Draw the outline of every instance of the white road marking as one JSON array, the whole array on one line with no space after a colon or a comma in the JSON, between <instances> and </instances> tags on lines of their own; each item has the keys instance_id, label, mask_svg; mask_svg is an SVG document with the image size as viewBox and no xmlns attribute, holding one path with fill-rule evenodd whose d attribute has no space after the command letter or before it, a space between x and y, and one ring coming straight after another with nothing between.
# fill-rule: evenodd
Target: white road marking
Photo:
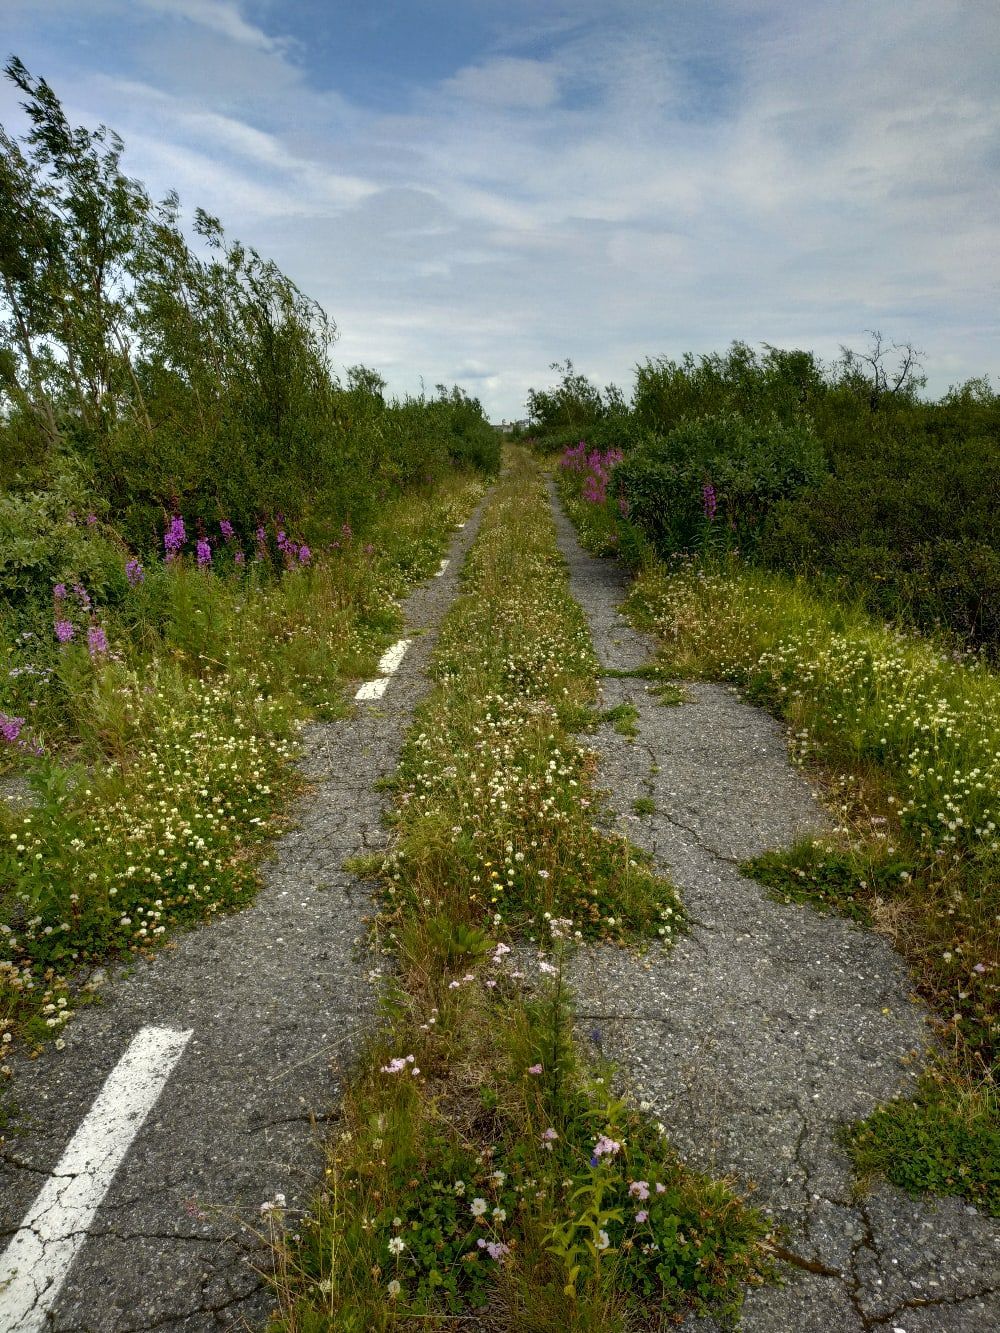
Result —
<instances>
[{"instance_id":1,"label":"white road marking","mask_svg":"<svg viewBox=\"0 0 1000 1333\"><path fill-rule=\"evenodd\" d=\"M401 639L389 648L383 655L378 664L378 671L380 675L393 675L398 668L411 642L407 639Z\"/></svg>"},{"instance_id":2,"label":"white road marking","mask_svg":"<svg viewBox=\"0 0 1000 1333\"><path fill-rule=\"evenodd\" d=\"M396 672L411 642L407 639L402 639L393 644L383 655L378 664L379 677L361 685L354 696L356 700L378 699L384 695L388 684L388 678Z\"/></svg>"},{"instance_id":3,"label":"white road marking","mask_svg":"<svg viewBox=\"0 0 1000 1333\"><path fill-rule=\"evenodd\" d=\"M450 563L450 559L444 558L441 562L439 569L433 577L441 577L447 569Z\"/></svg>"},{"instance_id":4,"label":"white road marking","mask_svg":"<svg viewBox=\"0 0 1000 1333\"><path fill-rule=\"evenodd\" d=\"M360 686L355 695L355 700L368 700L381 698L384 694L389 682L389 677L382 677L366 682Z\"/></svg>"},{"instance_id":5,"label":"white road marking","mask_svg":"<svg viewBox=\"0 0 1000 1333\"><path fill-rule=\"evenodd\" d=\"M85 1241L93 1218L125 1156L193 1033L149 1026L141 1029L108 1077L79 1128L0 1259L0 1326L8 1333L33 1333L47 1326L47 1315L54 1304L72 1264Z\"/></svg>"}]
</instances>

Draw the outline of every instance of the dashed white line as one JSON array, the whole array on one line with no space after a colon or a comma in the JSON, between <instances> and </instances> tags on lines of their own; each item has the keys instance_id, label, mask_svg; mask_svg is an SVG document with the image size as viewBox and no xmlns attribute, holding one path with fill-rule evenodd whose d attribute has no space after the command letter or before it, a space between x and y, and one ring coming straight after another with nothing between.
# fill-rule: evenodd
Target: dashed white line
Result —
<instances>
[{"instance_id":1,"label":"dashed white line","mask_svg":"<svg viewBox=\"0 0 1000 1333\"><path fill-rule=\"evenodd\" d=\"M441 577L447 569L450 563L450 559L444 558L441 562L439 569L435 574L434 577Z\"/></svg>"},{"instance_id":2,"label":"dashed white line","mask_svg":"<svg viewBox=\"0 0 1000 1333\"><path fill-rule=\"evenodd\" d=\"M379 677L361 685L354 696L356 700L379 699L384 694L388 684L388 678L396 672L411 642L407 639L402 639L393 644L383 655L378 664Z\"/></svg>"},{"instance_id":3,"label":"dashed white line","mask_svg":"<svg viewBox=\"0 0 1000 1333\"><path fill-rule=\"evenodd\" d=\"M47 1326L47 1314L55 1303L71 1265L84 1244L92 1220L128 1150L187 1045L193 1032L154 1027L142 1027L108 1078L0 1260L0 1326L8 1333L33 1333Z\"/></svg>"},{"instance_id":4,"label":"dashed white line","mask_svg":"<svg viewBox=\"0 0 1000 1333\"><path fill-rule=\"evenodd\" d=\"M380 677L362 684L357 691L355 696L355 700L368 700L381 698L384 694L389 682L389 677Z\"/></svg>"}]
</instances>

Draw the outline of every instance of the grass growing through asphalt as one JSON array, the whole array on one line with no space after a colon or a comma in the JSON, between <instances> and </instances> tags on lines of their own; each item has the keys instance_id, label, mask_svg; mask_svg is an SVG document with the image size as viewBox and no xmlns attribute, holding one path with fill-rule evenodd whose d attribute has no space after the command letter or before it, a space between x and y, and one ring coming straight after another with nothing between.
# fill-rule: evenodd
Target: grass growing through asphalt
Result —
<instances>
[{"instance_id":1,"label":"grass growing through asphalt","mask_svg":"<svg viewBox=\"0 0 1000 1333\"><path fill-rule=\"evenodd\" d=\"M1000 679L980 662L954 656L928 641L875 623L865 612L832 601L803 583L740 565L714 566L691 562L672 570L652 561L641 571L628 602L633 621L661 636L664 669L680 675L732 681L790 725L794 758L823 775L840 819L832 836L761 858L747 868L786 900L815 902L885 930L912 966L918 989L938 1016L942 1052L922 1080L915 1102L892 1102L849 1132L846 1139L862 1173L882 1170L900 1186L961 1194L993 1212L1000 1211L996 1163L1000 1158L996 1078L1000 1023Z\"/></svg>"},{"instance_id":2,"label":"grass growing through asphalt","mask_svg":"<svg viewBox=\"0 0 1000 1333\"><path fill-rule=\"evenodd\" d=\"M584 938L617 942L673 935L680 917L676 896L619 837L595 828L594 757L575 736L592 718L597 668L581 611L570 597L544 489L531 459L521 451L495 493L464 571L465 590L446 617L435 659L436 685L414 720L396 782L394 847L381 868L382 932L394 946L398 969L384 996L384 1026L368 1045L346 1096L323 1190L292 1238L275 1227L281 1313L274 1328L376 1330L411 1322L439 1328L475 1309L487 1328L536 1332L668 1327L685 1308L737 1308L745 1281L760 1281L767 1268L764 1221L722 1185L684 1170L655 1124L611 1091L610 1070L585 1064L574 1045L564 961Z\"/></svg>"},{"instance_id":3,"label":"grass growing through asphalt","mask_svg":"<svg viewBox=\"0 0 1000 1333\"><path fill-rule=\"evenodd\" d=\"M260 846L275 830L299 782L291 765L299 724L311 717L332 717L345 709L344 683L369 672L401 618L394 599L413 579L433 574L456 521L467 514L483 486L457 475L432 495L408 495L388 507L369 545L347 546L307 566L287 569L279 578L227 578L181 560L148 572L126 607L134 622L127 649L94 658L78 643L64 644L55 659L32 726L48 726L46 758L27 761L36 804L22 809L0 808L0 1074L11 1076L10 1055L19 1045L33 1054L48 1037L62 1045L60 1033L76 1007L95 993L94 969L107 960L151 953L177 928L248 903L256 888ZM4 650L21 663L32 644L10 640Z\"/></svg>"}]
</instances>

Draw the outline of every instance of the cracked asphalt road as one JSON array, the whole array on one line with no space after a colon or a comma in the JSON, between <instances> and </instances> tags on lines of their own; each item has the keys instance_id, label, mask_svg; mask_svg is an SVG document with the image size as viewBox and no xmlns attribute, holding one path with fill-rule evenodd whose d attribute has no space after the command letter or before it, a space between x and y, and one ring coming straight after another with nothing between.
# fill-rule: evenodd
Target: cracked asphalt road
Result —
<instances>
[{"instance_id":1,"label":"cracked asphalt road","mask_svg":"<svg viewBox=\"0 0 1000 1333\"><path fill-rule=\"evenodd\" d=\"M393 774L414 705L426 688L425 673L439 622L457 590L457 572L478 528L480 509L454 538L447 571L413 591L403 605L411 645L382 700L357 706L350 717L306 730L300 766L312 785L296 808L297 825L275 844L258 897L249 909L176 938L176 947L113 977L102 1005L80 1012L65 1033L66 1049L20 1068L16 1087L21 1119L0 1160L0 1236L14 1232L136 1030L147 1024L194 1030L189 1045L126 1157L99 1211L55 1305L50 1327L60 1333L133 1333L152 1328L196 1333L223 1328L260 1328L273 1304L258 1269L268 1258L257 1236L260 1203L280 1191L287 1197L290 1220L307 1203L322 1167L321 1125L337 1102L343 1072L373 1015L374 996L367 972L377 963L355 946L371 903L367 889L343 870L344 859L384 844L377 779Z\"/></svg>"},{"instance_id":2,"label":"cracked asphalt road","mask_svg":"<svg viewBox=\"0 0 1000 1333\"><path fill-rule=\"evenodd\" d=\"M887 1184L855 1201L849 1161L833 1140L837 1124L866 1114L914 1080L929 1034L925 1012L913 998L905 966L884 939L850 922L771 900L763 888L740 874L737 863L822 827L826 818L804 779L790 766L782 727L720 685L686 684L687 703L665 708L639 679L608 677L603 684L605 708L631 701L640 712L634 744L605 726L598 737L602 775L623 832L649 851L680 891L693 928L669 950L654 947L642 958L608 947L578 955L574 979L581 1032L615 1056L626 1082L651 1104L679 1152L694 1167L733 1178L786 1229L786 1249L797 1261L786 1268L786 1284L749 1293L740 1327L748 1333L853 1333L883 1329L906 1333L971 1333L1000 1327L1000 1224L958 1200L914 1200ZM655 656L655 643L631 629L616 611L629 582L617 562L592 558L580 548L571 525L554 502L560 547L569 565L572 593L585 609L600 662L609 670L632 671ZM632 805L640 796L654 801L655 813L638 817ZM712 1333L713 1321L692 1319L686 1327Z\"/></svg>"}]
</instances>

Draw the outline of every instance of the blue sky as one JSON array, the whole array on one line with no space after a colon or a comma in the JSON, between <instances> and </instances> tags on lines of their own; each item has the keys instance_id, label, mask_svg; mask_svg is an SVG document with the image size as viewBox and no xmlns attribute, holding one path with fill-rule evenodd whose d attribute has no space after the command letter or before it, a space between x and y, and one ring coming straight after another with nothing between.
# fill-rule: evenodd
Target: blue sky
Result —
<instances>
[{"instance_id":1,"label":"blue sky","mask_svg":"<svg viewBox=\"0 0 1000 1333\"><path fill-rule=\"evenodd\" d=\"M229 231L277 260L338 323L335 363L376 365L399 393L456 380L481 398L493 417L522 415L526 389L549 382L548 363L568 357L596 380L631 387L633 365L647 357L722 349L733 339L811 348L831 359L841 344L863 346L870 327L920 346L933 393L973 375L1000 373L1000 188L1000 26L990 0L577 0L435 0L367 0L2 0L4 46L52 84L75 122L114 126L127 142L126 166L158 195L177 187L188 210L199 204L220 217ZM12 89L0 90L0 119L12 131L22 124Z\"/></svg>"}]
</instances>

